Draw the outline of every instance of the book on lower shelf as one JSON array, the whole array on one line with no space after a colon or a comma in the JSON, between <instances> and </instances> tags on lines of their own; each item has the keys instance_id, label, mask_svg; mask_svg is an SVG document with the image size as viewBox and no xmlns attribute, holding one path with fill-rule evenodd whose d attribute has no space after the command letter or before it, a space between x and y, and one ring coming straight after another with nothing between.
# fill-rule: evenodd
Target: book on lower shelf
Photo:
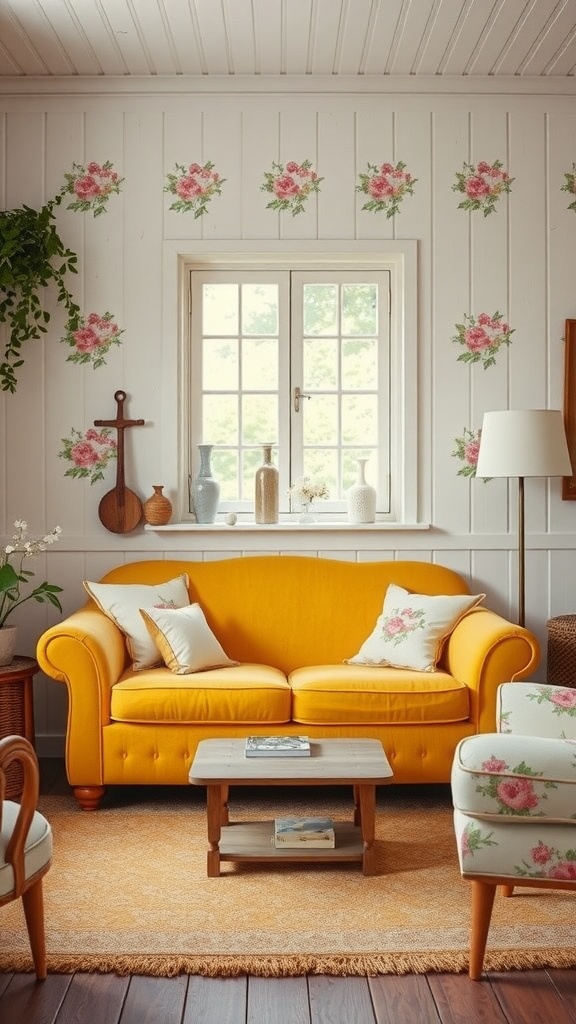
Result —
<instances>
[{"instance_id":1,"label":"book on lower shelf","mask_svg":"<svg viewBox=\"0 0 576 1024\"><path fill-rule=\"evenodd\" d=\"M285 736L279 735L264 735L262 736L248 736L246 740L245 753L247 757L262 756L310 756L310 742L308 736L294 735Z\"/></svg>"},{"instance_id":2,"label":"book on lower shelf","mask_svg":"<svg viewBox=\"0 0 576 1024\"><path fill-rule=\"evenodd\" d=\"M305 849L309 848L330 849L335 847L335 834L332 819L328 817L286 817L274 819L274 832L273 843L276 848L296 848Z\"/></svg>"}]
</instances>

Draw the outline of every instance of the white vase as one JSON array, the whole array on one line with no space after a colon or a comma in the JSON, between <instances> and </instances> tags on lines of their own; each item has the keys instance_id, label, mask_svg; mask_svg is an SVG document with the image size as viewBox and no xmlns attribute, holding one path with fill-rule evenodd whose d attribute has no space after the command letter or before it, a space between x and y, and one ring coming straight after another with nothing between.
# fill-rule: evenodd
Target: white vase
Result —
<instances>
[{"instance_id":1,"label":"white vase","mask_svg":"<svg viewBox=\"0 0 576 1024\"><path fill-rule=\"evenodd\" d=\"M5 626L0 628L0 666L9 665L13 660L16 648L17 636L17 626Z\"/></svg>"},{"instance_id":2,"label":"white vase","mask_svg":"<svg viewBox=\"0 0 576 1024\"><path fill-rule=\"evenodd\" d=\"M347 492L347 512L349 522L359 524L375 522L376 502L376 489L366 481L365 474L366 458L358 458L357 463L357 480Z\"/></svg>"}]
</instances>

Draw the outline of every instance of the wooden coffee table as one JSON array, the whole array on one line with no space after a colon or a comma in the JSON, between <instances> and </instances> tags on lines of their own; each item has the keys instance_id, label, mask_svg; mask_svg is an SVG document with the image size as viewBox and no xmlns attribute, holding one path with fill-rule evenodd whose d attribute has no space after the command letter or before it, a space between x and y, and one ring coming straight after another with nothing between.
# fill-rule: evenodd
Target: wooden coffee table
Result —
<instances>
[{"instance_id":1,"label":"wooden coffee table","mask_svg":"<svg viewBox=\"0 0 576 1024\"><path fill-rule=\"evenodd\" d=\"M304 757L245 757L245 739L209 739L200 741L190 770L189 779L192 784L207 786L207 832L208 836L207 873L209 877L219 877L221 861L252 861L267 862L290 861L361 861L364 876L376 874L375 825L375 786L391 782L393 774L380 741L356 739L311 739L311 755ZM228 807L229 788L234 785L251 786L352 786L354 804L353 821L334 821L336 844L334 849L277 849L272 845L273 821L230 823Z\"/></svg>"}]
</instances>

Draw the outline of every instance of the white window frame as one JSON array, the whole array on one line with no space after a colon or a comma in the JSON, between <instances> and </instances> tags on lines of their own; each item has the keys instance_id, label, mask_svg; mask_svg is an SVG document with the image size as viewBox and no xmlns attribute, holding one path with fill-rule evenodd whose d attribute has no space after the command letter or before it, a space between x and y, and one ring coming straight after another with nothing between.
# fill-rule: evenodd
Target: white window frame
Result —
<instances>
[{"instance_id":1,"label":"white window frame","mask_svg":"<svg viewBox=\"0 0 576 1024\"><path fill-rule=\"evenodd\" d=\"M167 288L167 301L171 292L175 298L173 327L179 335L178 384L178 463L180 519L183 524L194 523L189 508L191 414L189 396L190 366L189 317L189 283L191 270L237 269L386 270L390 273L391 293L390 346L390 391L392 432L390 457L391 505L389 513L377 515L377 521L383 524L408 526L418 525L417 416L417 242L413 240L395 241L355 241L332 243L308 242L303 250L302 243L287 242L237 242L167 243L165 247L165 269L167 286L176 259L177 274L173 289ZM169 315L164 324L169 329Z\"/></svg>"}]
</instances>

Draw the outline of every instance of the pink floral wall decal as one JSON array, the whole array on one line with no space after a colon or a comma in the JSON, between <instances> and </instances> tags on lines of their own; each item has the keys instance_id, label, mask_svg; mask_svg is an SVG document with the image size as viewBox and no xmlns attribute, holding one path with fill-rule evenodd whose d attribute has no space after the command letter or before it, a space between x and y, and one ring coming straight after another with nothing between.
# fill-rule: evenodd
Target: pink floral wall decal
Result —
<instances>
[{"instance_id":1,"label":"pink floral wall decal","mask_svg":"<svg viewBox=\"0 0 576 1024\"><path fill-rule=\"evenodd\" d=\"M102 315L91 313L81 318L75 329L70 326L62 341L72 347L74 351L67 356L67 361L85 364L92 363L94 370L106 363L105 354L110 350L111 346L120 344L120 337L123 332L113 318L113 314L107 312Z\"/></svg>"},{"instance_id":2,"label":"pink floral wall decal","mask_svg":"<svg viewBox=\"0 0 576 1024\"><path fill-rule=\"evenodd\" d=\"M514 331L503 319L503 315L496 311L492 316L486 313L482 313L476 318L470 314L464 314L464 323L459 323L455 325L457 333L451 340L464 347L465 351L458 356L458 361L471 363L482 362L485 369L495 364L497 354L501 347L511 343L511 336Z\"/></svg>"},{"instance_id":3,"label":"pink floral wall decal","mask_svg":"<svg viewBox=\"0 0 576 1024\"><path fill-rule=\"evenodd\" d=\"M282 211L290 211L294 217L304 211L304 205L311 195L320 191L319 186L323 180L312 167L310 160L306 160L299 164L291 160L284 164L273 162L271 171L265 173L261 190L272 194L274 198L268 203L266 208Z\"/></svg>"},{"instance_id":4,"label":"pink floral wall decal","mask_svg":"<svg viewBox=\"0 0 576 1024\"><path fill-rule=\"evenodd\" d=\"M65 174L66 183L61 192L62 197L68 194L74 196L74 200L68 204L67 209L86 212L91 210L95 218L105 212L107 203L111 195L120 193L120 186L124 180L114 169L110 160L101 165L95 162L88 163L86 167L80 164L73 163L73 172Z\"/></svg>"},{"instance_id":5,"label":"pink floral wall decal","mask_svg":"<svg viewBox=\"0 0 576 1024\"><path fill-rule=\"evenodd\" d=\"M457 208L471 211L482 210L485 217L494 212L496 208L496 204L503 194L510 193L513 180L504 169L501 161L497 160L492 164L482 161L475 165L464 163L462 172L456 172L456 181L451 190L462 193L465 197L459 204Z\"/></svg>"},{"instance_id":6,"label":"pink floral wall decal","mask_svg":"<svg viewBox=\"0 0 576 1024\"><path fill-rule=\"evenodd\" d=\"M409 172L405 171L406 164L400 161L395 166L389 163L379 165L367 163L367 172L359 174L359 183L355 189L371 198L362 206L362 210L369 211L374 213L385 212L388 219L398 213L400 204L406 196L414 194L414 185L417 180L413 178Z\"/></svg>"},{"instance_id":7,"label":"pink floral wall decal","mask_svg":"<svg viewBox=\"0 0 576 1024\"><path fill-rule=\"evenodd\" d=\"M463 435L459 437L455 438L455 449L452 453L452 457L456 458L464 464L458 470L457 475L471 478L475 476L480 444L481 428L474 431L464 427Z\"/></svg>"},{"instance_id":8,"label":"pink floral wall decal","mask_svg":"<svg viewBox=\"0 0 576 1024\"><path fill-rule=\"evenodd\" d=\"M112 432L109 428L96 429L91 427L83 434L79 429L72 428L70 437L61 439L63 447L57 456L71 463L71 467L67 469L64 475L76 478L90 478L91 484L103 478L104 471L110 461L117 458L117 442L110 436Z\"/></svg>"},{"instance_id":9,"label":"pink floral wall decal","mask_svg":"<svg viewBox=\"0 0 576 1024\"><path fill-rule=\"evenodd\" d=\"M571 195L576 197L576 169L576 163L572 163L572 171L564 174L565 182L561 187L561 191L567 192ZM576 212L576 198L568 205L567 209Z\"/></svg>"},{"instance_id":10,"label":"pink floral wall decal","mask_svg":"<svg viewBox=\"0 0 576 1024\"><path fill-rule=\"evenodd\" d=\"M163 190L177 197L168 209L183 213L193 212L195 219L207 214L208 205L215 195L221 195L222 186L225 181L214 168L213 162L209 161L202 165L194 162L187 166L177 163L173 172L168 173L166 177L167 184Z\"/></svg>"}]
</instances>

